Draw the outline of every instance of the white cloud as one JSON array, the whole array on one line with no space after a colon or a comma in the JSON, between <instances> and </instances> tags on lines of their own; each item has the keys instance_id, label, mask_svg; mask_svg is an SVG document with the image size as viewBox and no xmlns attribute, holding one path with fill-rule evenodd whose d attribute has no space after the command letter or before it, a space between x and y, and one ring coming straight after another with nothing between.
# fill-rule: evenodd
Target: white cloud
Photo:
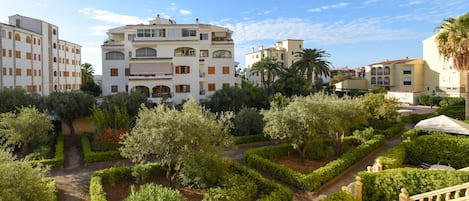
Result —
<instances>
[{"instance_id":1,"label":"white cloud","mask_svg":"<svg viewBox=\"0 0 469 201\"><path fill-rule=\"evenodd\" d=\"M110 29L115 28L115 26L103 25L96 25L98 26L93 26L89 28L92 31L88 34L90 35L97 36L106 36L106 32Z\"/></svg>"},{"instance_id":2,"label":"white cloud","mask_svg":"<svg viewBox=\"0 0 469 201\"><path fill-rule=\"evenodd\" d=\"M320 12L324 10L332 9L343 8L348 6L350 4L345 2L341 2L339 3L330 5L320 6L322 7L308 9L308 12Z\"/></svg>"},{"instance_id":3,"label":"white cloud","mask_svg":"<svg viewBox=\"0 0 469 201\"><path fill-rule=\"evenodd\" d=\"M403 7L407 7L421 4L426 3L422 0L409 0L408 2L404 4L401 4L398 6Z\"/></svg>"},{"instance_id":4,"label":"white cloud","mask_svg":"<svg viewBox=\"0 0 469 201\"><path fill-rule=\"evenodd\" d=\"M179 13L183 15L188 15L192 13L191 11L182 9L178 11L180 12Z\"/></svg>"},{"instance_id":5,"label":"white cloud","mask_svg":"<svg viewBox=\"0 0 469 201\"><path fill-rule=\"evenodd\" d=\"M363 3L364 5L368 5L373 4L379 2L379 0L368 0Z\"/></svg>"},{"instance_id":6,"label":"white cloud","mask_svg":"<svg viewBox=\"0 0 469 201\"><path fill-rule=\"evenodd\" d=\"M138 24L146 22L144 19L141 19L135 16L123 15L116 13L111 12L106 10L102 10L94 8L85 8L78 10L78 12L93 19L109 23L125 25L130 24Z\"/></svg>"}]
</instances>

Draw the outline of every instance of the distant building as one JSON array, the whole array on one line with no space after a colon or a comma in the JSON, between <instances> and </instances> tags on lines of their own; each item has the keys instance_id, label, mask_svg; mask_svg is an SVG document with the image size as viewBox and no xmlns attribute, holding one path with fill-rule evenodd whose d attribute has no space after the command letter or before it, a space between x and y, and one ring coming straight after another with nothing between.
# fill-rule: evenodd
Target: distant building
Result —
<instances>
[{"instance_id":1,"label":"distant building","mask_svg":"<svg viewBox=\"0 0 469 201\"><path fill-rule=\"evenodd\" d=\"M295 62L295 53L303 50L303 40L293 39L286 39L288 40L279 41L269 48L265 48L262 44L257 50L253 47L250 52L245 55L245 73L244 75L247 80L256 86L262 86L260 75L256 74L252 72L252 65L257 62L266 57L271 57L275 58L280 62L282 62L284 67L288 67Z\"/></svg>"},{"instance_id":2,"label":"distant building","mask_svg":"<svg viewBox=\"0 0 469 201\"><path fill-rule=\"evenodd\" d=\"M55 91L64 91L79 90L81 83L81 46L77 44L59 39L59 30L58 26L40 20L18 15L9 16L9 24L0 23L0 29L1 35L0 46L2 50L0 57L0 65L1 69L0 80L0 89L9 88L21 88L31 93L37 93L43 95L48 95Z\"/></svg>"},{"instance_id":3,"label":"distant building","mask_svg":"<svg viewBox=\"0 0 469 201\"><path fill-rule=\"evenodd\" d=\"M108 38L102 45L102 87L103 95L108 95L123 92L140 91L146 94L151 102L158 102L163 100L177 105L190 96L194 97L198 101L208 99L216 90L237 85L241 82L236 70L238 63L234 61L234 43L231 37L233 32L226 28L208 24L200 24L196 18L195 24L176 24L175 20L162 18L158 16L147 24L128 25L107 30Z\"/></svg>"}]
</instances>

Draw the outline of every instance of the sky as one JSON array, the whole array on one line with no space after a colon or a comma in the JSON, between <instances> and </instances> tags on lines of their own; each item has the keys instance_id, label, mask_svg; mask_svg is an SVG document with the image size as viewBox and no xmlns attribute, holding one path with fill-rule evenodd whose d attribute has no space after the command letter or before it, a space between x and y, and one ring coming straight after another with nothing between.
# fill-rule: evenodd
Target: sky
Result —
<instances>
[{"instance_id":1,"label":"sky","mask_svg":"<svg viewBox=\"0 0 469 201\"><path fill-rule=\"evenodd\" d=\"M200 0L196 1L182 0L141 0L137 1L109 0L16 0L2 3L0 9L0 23L8 23L8 16L17 14L43 20L59 27L59 38L82 46L82 63L92 63L96 74L101 74L101 46L107 37L106 33L108 29L131 24L147 23L158 14L162 17L174 19L178 24L194 24L197 17L201 23L226 27L234 31L233 38L235 45L235 60L239 63L239 67L244 68L244 56L254 47L271 47L275 42L287 39L304 39L304 48L315 48L325 50L330 55L326 58L335 68L346 67L353 68L360 67L388 59L422 58L422 41L436 33L435 28L448 18L459 16L469 11L469 0L367 0L363 1L347 0L290 0L286 1L272 0L250 0L216 1Z\"/></svg>"}]
</instances>

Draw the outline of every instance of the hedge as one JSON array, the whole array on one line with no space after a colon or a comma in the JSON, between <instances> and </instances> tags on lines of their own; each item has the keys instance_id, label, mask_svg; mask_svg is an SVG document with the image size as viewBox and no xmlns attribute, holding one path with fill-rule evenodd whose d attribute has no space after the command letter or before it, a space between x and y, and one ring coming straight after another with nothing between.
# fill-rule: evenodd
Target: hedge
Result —
<instances>
[{"instance_id":1,"label":"hedge","mask_svg":"<svg viewBox=\"0 0 469 201\"><path fill-rule=\"evenodd\" d=\"M49 167L54 168L59 167L64 165L64 136L62 135L57 135L55 150L54 157L50 159L44 159L32 161L33 164L38 163L47 166L51 166Z\"/></svg>"},{"instance_id":2,"label":"hedge","mask_svg":"<svg viewBox=\"0 0 469 201\"><path fill-rule=\"evenodd\" d=\"M279 156L286 155L291 148L290 144L286 144L274 146L268 146L249 150L245 152L245 159L248 164L257 169L267 173L273 177L303 190L313 191L317 189L322 185L339 174L352 165L383 144L385 140L384 136L376 135L370 140L347 152L335 160L320 168L310 173L304 174L270 161L269 159Z\"/></svg>"},{"instance_id":3,"label":"hedge","mask_svg":"<svg viewBox=\"0 0 469 201\"><path fill-rule=\"evenodd\" d=\"M150 177L165 175L165 172L161 166L157 163L151 163L149 164L141 164L129 167L130 166L120 167L112 167L94 172L91 177L89 190L91 201L106 201L106 192L104 191L103 184L107 183L111 184L126 181L134 181L138 180L131 173L142 169L146 169L143 173ZM255 171L241 165L235 162L231 162L230 168L233 172L247 177L253 180L258 187L260 196L262 197L257 200L264 201L289 201L293 200L294 193L290 189L265 178ZM149 165L151 168L140 168L145 165Z\"/></svg>"},{"instance_id":4,"label":"hedge","mask_svg":"<svg viewBox=\"0 0 469 201\"><path fill-rule=\"evenodd\" d=\"M383 135L388 139L389 139L395 136L401 132L405 127L405 124L401 122L397 122L399 123L395 123L391 126L384 130L375 130L375 133L379 135Z\"/></svg>"},{"instance_id":5,"label":"hedge","mask_svg":"<svg viewBox=\"0 0 469 201\"><path fill-rule=\"evenodd\" d=\"M401 117L401 122L405 123L416 124L420 121L426 119L431 118L436 116L438 115L431 113L427 113L429 114L410 114L406 116Z\"/></svg>"},{"instance_id":6,"label":"hedge","mask_svg":"<svg viewBox=\"0 0 469 201\"><path fill-rule=\"evenodd\" d=\"M323 201L360 201L356 197L346 192L342 191L337 191L327 196Z\"/></svg>"},{"instance_id":7,"label":"hedge","mask_svg":"<svg viewBox=\"0 0 469 201\"><path fill-rule=\"evenodd\" d=\"M255 142L266 141L270 140L270 138L264 136L264 134L259 134L255 135L239 136L234 136L234 140L235 144L243 144Z\"/></svg>"},{"instance_id":8,"label":"hedge","mask_svg":"<svg viewBox=\"0 0 469 201\"><path fill-rule=\"evenodd\" d=\"M459 171L426 170L415 168L400 168L385 170L377 173L360 172L356 174L362 178L363 186L363 192L362 196L364 201L387 200L398 200L401 187L402 188L406 188L410 195L414 195L447 187L464 183L469 181L469 172Z\"/></svg>"},{"instance_id":9,"label":"hedge","mask_svg":"<svg viewBox=\"0 0 469 201\"><path fill-rule=\"evenodd\" d=\"M87 135L83 135L82 134L81 139L82 148L84 156L84 162L89 163L105 161L108 161L122 159L122 157L119 150L114 150L102 152L93 152L91 149L91 144Z\"/></svg>"}]
</instances>

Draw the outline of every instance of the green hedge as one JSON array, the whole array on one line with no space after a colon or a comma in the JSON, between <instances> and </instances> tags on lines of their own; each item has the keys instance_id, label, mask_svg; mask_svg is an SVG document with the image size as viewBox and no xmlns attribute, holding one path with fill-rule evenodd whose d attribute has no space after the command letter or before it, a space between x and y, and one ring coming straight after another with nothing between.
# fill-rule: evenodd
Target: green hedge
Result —
<instances>
[{"instance_id":1,"label":"green hedge","mask_svg":"<svg viewBox=\"0 0 469 201\"><path fill-rule=\"evenodd\" d=\"M401 142L401 143L388 150L380 156L376 158L380 161L383 166L383 169L387 169L400 168L404 162L406 158L406 148L405 144Z\"/></svg>"},{"instance_id":2,"label":"green hedge","mask_svg":"<svg viewBox=\"0 0 469 201\"><path fill-rule=\"evenodd\" d=\"M405 127L405 124L401 122L399 122L391 125L391 126L384 130L375 130L375 133L379 135L383 135L388 139L389 139L395 136L401 132Z\"/></svg>"},{"instance_id":3,"label":"green hedge","mask_svg":"<svg viewBox=\"0 0 469 201\"><path fill-rule=\"evenodd\" d=\"M258 134L256 135L238 136L234 136L234 140L235 144L243 144L255 142L266 141L270 140L270 138L266 137L262 134Z\"/></svg>"},{"instance_id":4,"label":"green hedge","mask_svg":"<svg viewBox=\"0 0 469 201\"><path fill-rule=\"evenodd\" d=\"M391 169L376 173L361 172L357 174L362 178L363 186L363 201L390 200L398 200L401 187L402 188L406 188L410 195L414 195L447 187L464 183L469 181L469 172L457 171L426 170L416 168L400 168L396 169Z\"/></svg>"},{"instance_id":5,"label":"green hedge","mask_svg":"<svg viewBox=\"0 0 469 201\"><path fill-rule=\"evenodd\" d=\"M84 161L87 163L99 162L104 161L108 161L122 159L122 157L119 150L115 150L103 152L93 152L91 149L91 144L87 135L83 135L82 134L81 139L82 148L84 156Z\"/></svg>"},{"instance_id":6,"label":"green hedge","mask_svg":"<svg viewBox=\"0 0 469 201\"><path fill-rule=\"evenodd\" d=\"M410 114L406 116L401 117L401 122L405 123L416 124L420 121L426 119L431 118L437 116L436 114L430 113L428 114Z\"/></svg>"},{"instance_id":7,"label":"green hedge","mask_svg":"<svg viewBox=\"0 0 469 201\"><path fill-rule=\"evenodd\" d=\"M274 146L270 146L253 149L251 149L245 152L245 159L248 164L257 169L267 173L277 179L297 187L301 189L311 191L315 190L325 183L339 174L352 165L383 144L385 140L384 136L376 135L372 139L353 149L352 149L341 156L337 159L318 169L308 174L303 174L291 169L270 161L269 159L279 156L286 155L291 150L291 146L287 144Z\"/></svg>"},{"instance_id":8,"label":"green hedge","mask_svg":"<svg viewBox=\"0 0 469 201\"><path fill-rule=\"evenodd\" d=\"M57 135L54 157L50 159L44 159L32 161L32 163L39 163L46 166L51 166L49 167L54 168L59 167L64 165L64 136L62 135Z\"/></svg>"},{"instance_id":9,"label":"green hedge","mask_svg":"<svg viewBox=\"0 0 469 201\"><path fill-rule=\"evenodd\" d=\"M449 106L442 107L437 110L437 113L441 115L446 115L446 116L461 120L465 120L465 105L447 105Z\"/></svg>"},{"instance_id":10,"label":"green hedge","mask_svg":"<svg viewBox=\"0 0 469 201\"><path fill-rule=\"evenodd\" d=\"M326 197L323 201L359 201L358 198L356 198L352 195L343 191L339 191L334 193L333 193Z\"/></svg>"}]
</instances>

